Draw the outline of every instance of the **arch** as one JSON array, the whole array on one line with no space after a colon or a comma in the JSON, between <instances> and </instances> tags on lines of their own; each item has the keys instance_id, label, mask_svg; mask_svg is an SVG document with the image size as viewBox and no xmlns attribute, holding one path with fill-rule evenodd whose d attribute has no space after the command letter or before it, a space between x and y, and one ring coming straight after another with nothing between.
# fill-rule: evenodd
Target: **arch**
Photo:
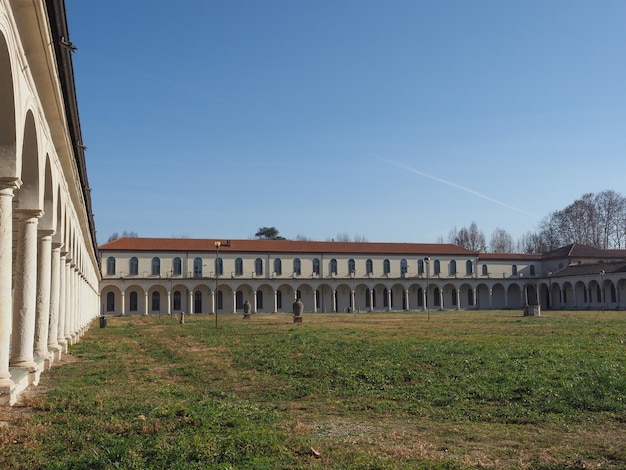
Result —
<instances>
[{"instance_id":1,"label":"arch","mask_svg":"<svg viewBox=\"0 0 626 470\"><path fill-rule=\"evenodd\" d=\"M14 178L18 177L16 148L17 150L15 94L13 75L13 70L7 42L4 32L0 28L0 177Z\"/></svg>"},{"instance_id":2,"label":"arch","mask_svg":"<svg viewBox=\"0 0 626 470\"><path fill-rule=\"evenodd\" d=\"M37 210L43 209L40 199L42 198L40 177L41 173L38 146L38 140L35 122L32 111L28 109L24 125L21 159L18 156L18 160L21 160L21 167L20 173L23 184L19 190L19 196L16 201L18 209Z\"/></svg>"}]
</instances>

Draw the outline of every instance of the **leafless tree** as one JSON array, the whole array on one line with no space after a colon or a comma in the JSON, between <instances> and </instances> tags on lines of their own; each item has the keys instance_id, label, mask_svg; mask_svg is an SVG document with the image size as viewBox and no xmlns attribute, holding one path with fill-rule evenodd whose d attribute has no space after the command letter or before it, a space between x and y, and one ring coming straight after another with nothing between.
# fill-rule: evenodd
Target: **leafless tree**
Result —
<instances>
[{"instance_id":1,"label":"leafless tree","mask_svg":"<svg viewBox=\"0 0 626 470\"><path fill-rule=\"evenodd\" d=\"M513 240L510 234L501 228L496 228L491 236L489 247L491 252L496 253L511 253L514 251L514 247Z\"/></svg>"},{"instance_id":2,"label":"leafless tree","mask_svg":"<svg viewBox=\"0 0 626 470\"><path fill-rule=\"evenodd\" d=\"M463 227L457 231L456 227L450 230L449 237L449 242L458 246L469 249L474 251L485 252L487 248L484 233L479 230L476 223L472 222L469 228Z\"/></svg>"}]
</instances>

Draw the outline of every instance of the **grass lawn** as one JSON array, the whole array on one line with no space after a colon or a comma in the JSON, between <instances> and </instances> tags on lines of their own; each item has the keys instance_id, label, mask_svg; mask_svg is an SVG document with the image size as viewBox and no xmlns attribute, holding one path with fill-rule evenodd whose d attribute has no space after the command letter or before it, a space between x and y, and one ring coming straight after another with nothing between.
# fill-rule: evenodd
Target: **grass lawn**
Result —
<instances>
[{"instance_id":1,"label":"grass lawn","mask_svg":"<svg viewBox=\"0 0 626 470\"><path fill-rule=\"evenodd\" d=\"M503 468L570 469L626 469L626 312L545 312L543 317L522 317L519 311L431 312L430 323L423 312L360 314L304 314L304 324L293 324L290 314L257 314L245 322L240 315L220 315L218 330L211 315L188 316L184 325L169 317L109 317L107 328L98 328L98 320L64 360L45 375L20 408L0 410L0 468L7 469L299 469Z\"/></svg>"}]
</instances>

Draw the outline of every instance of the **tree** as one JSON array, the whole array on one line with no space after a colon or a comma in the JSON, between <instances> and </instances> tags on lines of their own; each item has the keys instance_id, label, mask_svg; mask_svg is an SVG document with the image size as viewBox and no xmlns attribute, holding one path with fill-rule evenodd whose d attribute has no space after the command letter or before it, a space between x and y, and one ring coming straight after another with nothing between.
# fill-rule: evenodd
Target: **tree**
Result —
<instances>
[{"instance_id":1,"label":"tree","mask_svg":"<svg viewBox=\"0 0 626 470\"><path fill-rule=\"evenodd\" d=\"M274 227L262 227L258 229L255 235L256 238L264 240L285 240L285 238L279 235L279 230Z\"/></svg>"},{"instance_id":2,"label":"tree","mask_svg":"<svg viewBox=\"0 0 626 470\"><path fill-rule=\"evenodd\" d=\"M111 242L120 238L134 238L138 238L138 236L137 232L131 231L127 231L125 230L122 234L122 236L120 237L119 233L115 232L109 236L107 242Z\"/></svg>"},{"instance_id":3,"label":"tree","mask_svg":"<svg viewBox=\"0 0 626 470\"><path fill-rule=\"evenodd\" d=\"M476 223L472 222L469 228L463 227L459 230L455 228L451 229L449 236L449 242L456 245L470 250L482 252L486 251L486 243L484 233L479 230Z\"/></svg>"},{"instance_id":4,"label":"tree","mask_svg":"<svg viewBox=\"0 0 626 470\"><path fill-rule=\"evenodd\" d=\"M494 253L513 253L513 241L511 235L507 233L504 229L500 228L496 228L491 236L490 243L490 251Z\"/></svg>"}]
</instances>

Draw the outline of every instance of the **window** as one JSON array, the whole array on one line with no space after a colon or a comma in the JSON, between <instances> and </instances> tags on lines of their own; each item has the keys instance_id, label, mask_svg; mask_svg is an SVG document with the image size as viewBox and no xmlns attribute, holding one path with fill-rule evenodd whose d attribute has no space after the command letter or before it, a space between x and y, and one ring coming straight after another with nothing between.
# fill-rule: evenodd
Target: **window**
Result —
<instances>
[{"instance_id":1,"label":"window","mask_svg":"<svg viewBox=\"0 0 626 470\"><path fill-rule=\"evenodd\" d=\"M129 274L132 275L138 275L138 258L136 257L131 257L129 261Z\"/></svg>"},{"instance_id":2,"label":"window","mask_svg":"<svg viewBox=\"0 0 626 470\"><path fill-rule=\"evenodd\" d=\"M182 272L182 262L180 257L175 257L173 260L173 267L172 265L173 271L173 275L178 276L180 276Z\"/></svg>"},{"instance_id":3,"label":"window","mask_svg":"<svg viewBox=\"0 0 626 470\"><path fill-rule=\"evenodd\" d=\"M173 297L173 310L181 310L181 292L179 291L175 291Z\"/></svg>"},{"instance_id":4,"label":"window","mask_svg":"<svg viewBox=\"0 0 626 470\"><path fill-rule=\"evenodd\" d=\"M531 276L535 276L535 266L533 265L531 265L529 269L530 269L530 274Z\"/></svg>"},{"instance_id":5,"label":"window","mask_svg":"<svg viewBox=\"0 0 626 470\"><path fill-rule=\"evenodd\" d=\"M467 260L466 263L466 275L468 275L468 276L473 274L473 264L471 260Z\"/></svg>"},{"instance_id":6,"label":"window","mask_svg":"<svg viewBox=\"0 0 626 470\"><path fill-rule=\"evenodd\" d=\"M384 288L383 293L383 307L387 307L389 306L388 299L388 292L387 288Z\"/></svg>"},{"instance_id":7,"label":"window","mask_svg":"<svg viewBox=\"0 0 626 470\"><path fill-rule=\"evenodd\" d=\"M602 296L601 289L600 285L597 285L596 293L597 297L597 301L598 303L602 302Z\"/></svg>"},{"instance_id":8,"label":"window","mask_svg":"<svg viewBox=\"0 0 626 470\"><path fill-rule=\"evenodd\" d=\"M424 303L424 297L423 299L424 291L421 289L423 288L418 288L417 293L417 306L419 307L423 307Z\"/></svg>"},{"instance_id":9,"label":"window","mask_svg":"<svg viewBox=\"0 0 626 470\"><path fill-rule=\"evenodd\" d=\"M449 274L452 275L456 275L457 271L456 261L455 260L451 260L449 264Z\"/></svg>"},{"instance_id":10,"label":"window","mask_svg":"<svg viewBox=\"0 0 626 470\"><path fill-rule=\"evenodd\" d=\"M293 272L297 275L301 275L301 261L299 258L295 258L293 262Z\"/></svg>"},{"instance_id":11,"label":"window","mask_svg":"<svg viewBox=\"0 0 626 470\"><path fill-rule=\"evenodd\" d=\"M516 265L512 265L512 275L514 275L514 276L518 274L518 270Z\"/></svg>"},{"instance_id":12,"label":"window","mask_svg":"<svg viewBox=\"0 0 626 470\"><path fill-rule=\"evenodd\" d=\"M433 294L434 298L434 303L433 301L434 306L440 306L440 291L438 287L435 287Z\"/></svg>"},{"instance_id":13,"label":"window","mask_svg":"<svg viewBox=\"0 0 626 470\"><path fill-rule=\"evenodd\" d=\"M488 275L488 268L486 264L483 264L482 267L482 275Z\"/></svg>"},{"instance_id":14,"label":"window","mask_svg":"<svg viewBox=\"0 0 626 470\"><path fill-rule=\"evenodd\" d=\"M236 309L243 309L243 302L244 304L243 296L243 292L239 290L236 292L235 299L236 297Z\"/></svg>"},{"instance_id":15,"label":"window","mask_svg":"<svg viewBox=\"0 0 626 470\"><path fill-rule=\"evenodd\" d=\"M222 310L223 308L223 295L222 291L217 291L217 308L218 310Z\"/></svg>"},{"instance_id":16,"label":"window","mask_svg":"<svg viewBox=\"0 0 626 470\"><path fill-rule=\"evenodd\" d=\"M242 258L236 258L235 263L235 273L238 277L239 276L243 275L243 262Z\"/></svg>"},{"instance_id":17,"label":"window","mask_svg":"<svg viewBox=\"0 0 626 470\"><path fill-rule=\"evenodd\" d=\"M263 261L261 258L257 258L255 261L255 275L259 276L263 275Z\"/></svg>"},{"instance_id":18,"label":"window","mask_svg":"<svg viewBox=\"0 0 626 470\"><path fill-rule=\"evenodd\" d=\"M115 309L115 294L112 292L108 292L107 295L106 311L109 312L113 312Z\"/></svg>"},{"instance_id":19,"label":"window","mask_svg":"<svg viewBox=\"0 0 626 470\"><path fill-rule=\"evenodd\" d=\"M217 258L215 261L215 272L219 275L223 275L223 262L222 258Z\"/></svg>"},{"instance_id":20,"label":"window","mask_svg":"<svg viewBox=\"0 0 626 470\"><path fill-rule=\"evenodd\" d=\"M330 262L330 270L331 274L337 274L337 260L335 259L331 259Z\"/></svg>"},{"instance_id":21,"label":"window","mask_svg":"<svg viewBox=\"0 0 626 470\"><path fill-rule=\"evenodd\" d=\"M316 290L315 293L316 308L318 308L319 309L321 305L321 301L320 292L319 290Z\"/></svg>"},{"instance_id":22,"label":"window","mask_svg":"<svg viewBox=\"0 0 626 470\"><path fill-rule=\"evenodd\" d=\"M116 271L116 261L114 257L108 257L107 262L107 275L114 275Z\"/></svg>"},{"instance_id":23,"label":"window","mask_svg":"<svg viewBox=\"0 0 626 470\"><path fill-rule=\"evenodd\" d=\"M366 262L366 273L368 274L372 274L373 272L373 261L370 259L369 258Z\"/></svg>"},{"instance_id":24,"label":"window","mask_svg":"<svg viewBox=\"0 0 626 470\"><path fill-rule=\"evenodd\" d=\"M274 273L277 275L282 275L282 262L280 258L275 258L274 261Z\"/></svg>"},{"instance_id":25,"label":"window","mask_svg":"<svg viewBox=\"0 0 626 470\"><path fill-rule=\"evenodd\" d=\"M348 262L348 270L349 274L355 273L356 271L355 259L349 259Z\"/></svg>"},{"instance_id":26,"label":"window","mask_svg":"<svg viewBox=\"0 0 626 470\"><path fill-rule=\"evenodd\" d=\"M404 277L405 277L408 271L408 263L406 259L401 259L400 265L401 269L401 276Z\"/></svg>"},{"instance_id":27,"label":"window","mask_svg":"<svg viewBox=\"0 0 626 470\"><path fill-rule=\"evenodd\" d=\"M370 301L371 300L370 295L370 290L371 289L367 288L365 294L365 307L368 308L371 306Z\"/></svg>"},{"instance_id":28,"label":"window","mask_svg":"<svg viewBox=\"0 0 626 470\"><path fill-rule=\"evenodd\" d=\"M276 290L276 305L277 309L282 309L282 293L279 289L277 292Z\"/></svg>"},{"instance_id":29,"label":"window","mask_svg":"<svg viewBox=\"0 0 626 470\"><path fill-rule=\"evenodd\" d=\"M383 272L385 275L389 274L391 270L390 265L390 261L389 259L385 259L383 262Z\"/></svg>"},{"instance_id":30,"label":"window","mask_svg":"<svg viewBox=\"0 0 626 470\"><path fill-rule=\"evenodd\" d=\"M156 276L160 275L160 258L156 257L155 256L152 260L151 267L151 275Z\"/></svg>"},{"instance_id":31,"label":"window","mask_svg":"<svg viewBox=\"0 0 626 470\"><path fill-rule=\"evenodd\" d=\"M418 259L418 275L423 275L425 271L424 270L424 262L421 258L419 261Z\"/></svg>"},{"instance_id":32,"label":"window","mask_svg":"<svg viewBox=\"0 0 626 470\"><path fill-rule=\"evenodd\" d=\"M314 258L312 263L313 269L313 274L319 275L320 273L320 261L318 258Z\"/></svg>"},{"instance_id":33,"label":"window","mask_svg":"<svg viewBox=\"0 0 626 470\"><path fill-rule=\"evenodd\" d=\"M138 296L136 291L132 291L130 294L129 299L129 311L134 312L138 311Z\"/></svg>"},{"instance_id":34,"label":"window","mask_svg":"<svg viewBox=\"0 0 626 470\"><path fill-rule=\"evenodd\" d=\"M441 271L440 265L440 261L439 260L435 260L434 263L434 273L435 275L439 275Z\"/></svg>"},{"instance_id":35,"label":"window","mask_svg":"<svg viewBox=\"0 0 626 470\"><path fill-rule=\"evenodd\" d=\"M194 277L198 278L203 276L203 272L202 260L200 257L196 257L194 260Z\"/></svg>"},{"instance_id":36,"label":"window","mask_svg":"<svg viewBox=\"0 0 626 470\"><path fill-rule=\"evenodd\" d=\"M457 293L456 289L452 289L452 305L455 306L457 305Z\"/></svg>"},{"instance_id":37,"label":"window","mask_svg":"<svg viewBox=\"0 0 626 470\"><path fill-rule=\"evenodd\" d=\"M160 311L160 296L159 292L155 291L152 295L152 311Z\"/></svg>"},{"instance_id":38,"label":"window","mask_svg":"<svg viewBox=\"0 0 626 470\"><path fill-rule=\"evenodd\" d=\"M263 292L260 290L259 289L256 293L256 298L257 308L259 309L263 309Z\"/></svg>"},{"instance_id":39,"label":"window","mask_svg":"<svg viewBox=\"0 0 626 470\"><path fill-rule=\"evenodd\" d=\"M202 294L199 290L194 293L194 313L202 313Z\"/></svg>"},{"instance_id":40,"label":"window","mask_svg":"<svg viewBox=\"0 0 626 470\"><path fill-rule=\"evenodd\" d=\"M468 289L467 294L468 292L468 305L474 305L474 293L472 289Z\"/></svg>"}]
</instances>

